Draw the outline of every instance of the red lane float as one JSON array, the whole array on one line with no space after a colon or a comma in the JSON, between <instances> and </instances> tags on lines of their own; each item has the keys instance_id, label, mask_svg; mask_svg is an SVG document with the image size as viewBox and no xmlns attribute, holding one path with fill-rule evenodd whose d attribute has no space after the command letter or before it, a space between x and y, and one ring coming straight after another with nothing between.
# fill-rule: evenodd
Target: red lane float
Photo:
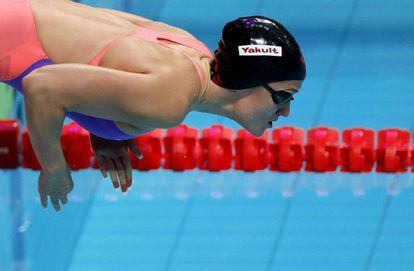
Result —
<instances>
[{"instance_id":1,"label":"red lane float","mask_svg":"<svg viewBox=\"0 0 414 271\"><path fill-rule=\"evenodd\" d=\"M20 126L16 120L0 120L0 169L15 169L19 167L19 157L18 142Z\"/></svg>"},{"instance_id":2,"label":"red lane float","mask_svg":"<svg viewBox=\"0 0 414 271\"><path fill-rule=\"evenodd\" d=\"M130 152L130 156L131 164L132 168L142 171L146 171L159 169L161 167L163 154L162 153L163 130L157 129L153 131L144 135L138 136L135 140L137 146L143 155L143 159L139 159Z\"/></svg>"},{"instance_id":3,"label":"red lane float","mask_svg":"<svg viewBox=\"0 0 414 271\"><path fill-rule=\"evenodd\" d=\"M346 172L371 172L374 166L375 160L375 154L374 145L375 133L372 129L358 128L353 128L351 129L347 129L343 131L343 140L344 146L340 149L341 159L341 171Z\"/></svg>"},{"instance_id":4,"label":"red lane float","mask_svg":"<svg viewBox=\"0 0 414 271\"><path fill-rule=\"evenodd\" d=\"M93 154L90 141L89 134L87 131L74 122L69 123L71 124L64 125L62 130L61 141L62 148L66 161L72 170L86 169L90 167L92 155Z\"/></svg>"},{"instance_id":5,"label":"red lane float","mask_svg":"<svg viewBox=\"0 0 414 271\"><path fill-rule=\"evenodd\" d=\"M414 132L413 135L413 144L411 146L411 162L412 172L414 172Z\"/></svg>"},{"instance_id":6,"label":"red lane float","mask_svg":"<svg viewBox=\"0 0 414 271\"><path fill-rule=\"evenodd\" d=\"M376 172L403 172L407 171L409 163L409 149L410 133L408 130L398 129L386 129L378 131L377 163Z\"/></svg>"},{"instance_id":7,"label":"red lane float","mask_svg":"<svg viewBox=\"0 0 414 271\"><path fill-rule=\"evenodd\" d=\"M164 169L170 169L176 171L181 171L195 169L200 162L201 158L201 150L200 145L198 139L198 130L194 128L188 127L185 123L175 128L167 130L167 134L164 139L165 153L165 160Z\"/></svg>"},{"instance_id":8,"label":"red lane float","mask_svg":"<svg viewBox=\"0 0 414 271\"><path fill-rule=\"evenodd\" d=\"M233 129L225 128L221 125L213 125L212 127L204 129L202 132L202 136L200 140L201 152L201 162L198 167L203 170L216 171L227 170L231 169L233 160Z\"/></svg>"},{"instance_id":9,"label":"red lane float","mask_svg":"<svg viewBox=\"0 0 414 271\"><path fill-rule=\"evenodd\" d=\"M327 127L316 127L308 130L308 140L307 144L305 148L306 152L306 171L321 172L328 172L336 170L340 162L339 157L339 130Z\"/></svg>"},{"instance_id":10,"label":"red lane float","mask_svg":"<svg viewBox=\"0 0 414 271\"><path fill-rule=\"evenodd\" d=\"M238 170L250 171L263 170L268 166L269 162L268 130L262 136L258 137L254 136L246 130L240 129L237 133L237 137L234 142L235 142L235 149L236 153L235 158L235 169Z\"/></svg>"},{"instance_id":11,"label":"red lane float","mask_svg":"<svg viewBox=\"0 0 414 271\"><path fill-rule=\"evenodd\" d=\"M23 158L22 167L25 168L35 170L41 170L41 166L34 151L32 146L27 128L26 126L22 135L22 146Z\"/></svg>"},{"instance_id":12,"label":"red lane float","mask_svg":"<svg viewBox=\"0 0 414 271\"><path fill-rule=\"evenodd\" d=\"M300 171L303 165L304 155L304 132L302 129L288 126L275 129L272 133L272 137L273 143L271 143L269 147L270 159L270 171L280 171L285 172Z\"/></svg>"},{"instance_id":13,"label":"red lane float","mask_svg":"<svg viewBox=\"0 0 414 271\"><path fill-rule=\"evenodd\" d=\"M376 162L376 171L389 173L406 172L410 166L414 172L414 145L410 145L410 131L402 129L385 129L377 132L378 137L376 151L374 147L375 132L370 129L359 127L344 130L342 136L343 145L339 144L339 133L336 129L325 127L316 127L309 130L306 146L304 148L304 131L299 128L287 126L278 128L272 131L272 143L268 142L268 130L260 137L255 137L243 128L237 132L237 137L233 138L234 131L217 124L203 130L200 138L198 138L198 130L183 124L175 128L167 130L165 138L163 135L164 131L159 129L136 138L137 146L145 156L141 161L130 154L132 168L140 170L153 170L161 167L177 171L191 170L197 167L202 170L218 171L231 169L234 160L234 168L238 170L251 171L262 170L269 166L270 171L277 171L288 172L301 170L304 161L306 161L305 171L322 172L335 171L340 164L342 172L371 172ZM72 170L90 168L90 159L93 154L90 144L88 132L74 123L64 126L62 132L61 143L65 158ZM0 169L9 168L16 169L19 165L19 123L15 120L0 120ZM31 144L26 127L21 135L22 167L37 170L41 169ZM95 161L94 168L99 168ZM164 156L164 166L162 161Z\"/></svg>"}]
</instances>

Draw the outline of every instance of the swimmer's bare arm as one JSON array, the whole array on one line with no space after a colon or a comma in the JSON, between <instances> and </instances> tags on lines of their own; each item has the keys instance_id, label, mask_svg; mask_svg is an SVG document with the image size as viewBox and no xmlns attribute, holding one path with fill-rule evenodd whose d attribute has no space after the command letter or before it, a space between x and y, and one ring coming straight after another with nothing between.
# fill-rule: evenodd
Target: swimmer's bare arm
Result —
<instances>
[{"instance_id":1,"label":"swimmer's bare arm","mask_svg":"<svg viewBox=\"0 0 414 271\"><path fill-rule=\"evenodd\" d=\"M169 79L163 80L162 75L150 74L140 74L81 64L60 64L43 67L35 71L24 79L24 89L29 131L36 153L42 166L46 170L53 170L65 165L63 155L59 146L61 130L66 111L72 111L88 115L112 120L125 122L138 127L165 128L179 123L184 117L184 112L179 103L170 97L162 100L166 89L174 93Z\"/></svg>"}]
</instances>

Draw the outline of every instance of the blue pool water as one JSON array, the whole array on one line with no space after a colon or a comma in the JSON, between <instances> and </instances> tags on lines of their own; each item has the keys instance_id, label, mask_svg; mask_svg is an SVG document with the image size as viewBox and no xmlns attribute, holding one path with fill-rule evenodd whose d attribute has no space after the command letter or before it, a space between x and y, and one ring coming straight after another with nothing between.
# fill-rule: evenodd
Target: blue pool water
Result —
<instances>
[{"instance_id":1,"label":"blue pool water","mask_svg":"<svg viewBox=\"0 0 414 271\"><path fill-rule=\"evenodd\" d=\"M308 271L338 270L355 271L410 271L414 269L414 174L345 174L337 172L328 174L300 173L284 174L265 171L253 173L230 171L219 173L196 171L177 173L163 170L145 173L134 172L135 185L126 197L114 191L110 183L104 181L97 171L89 170L72 173L76 186L70 197L70 204L59 214L41 208L37 196L37 172L21 170L0 172L0 270L61 271L127 270L164 271L225 271ZM90 5L124 10L181 27L191 32L213 50L219 38L223 24L239 16L258 14L274 17L287 26L301 44L308 66L308 79L292 105L290 117L281 119L279 125L295 125L306 129L318 125L326 125L340 129L362 126L378 129L396 127L414 130L414 93L413 89L414 67L414 2L406 0L347 0L335 1L279 0L253 1L149 0L143 1L89 0L83 2ZM184 122L200 129L217 122L235 129L241 128L232 121L212 115L191 113Z\"/></svg>"},{"instance_id":2,"label":"blue pool water","mask_svg":"<svg viewBox=\"0 0 414 271\"><path fill-rule=\"evenodd\" d=\"M70 198L70 205L59 214L41 208L38 199L35 180L37 173L23 170L0 173L2 184L0 188L1 240L1 270L45 270L170 270L372 270L410 270L414 265L413 255L414 251L414 174L369 174L359 175L336 173L325 174L303 173L286 174L263 172L251 174L231 171L218 174L198 171L175 173L160 171L134 174L135 182L133 189L126 196L114 192L109 182L104 182L96 171L88 170L72 174L77 184Z\"/></svg>"}]
</instances>

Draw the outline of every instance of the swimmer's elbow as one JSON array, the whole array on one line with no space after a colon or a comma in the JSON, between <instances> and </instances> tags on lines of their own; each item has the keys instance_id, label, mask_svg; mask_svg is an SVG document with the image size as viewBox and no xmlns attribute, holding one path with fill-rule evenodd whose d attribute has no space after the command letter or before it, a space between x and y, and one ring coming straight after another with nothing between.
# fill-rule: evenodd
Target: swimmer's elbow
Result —
<instances>
[{"instance_id":1,"label":"swimmer's elbow","mask_svg":"<svg viewBox=\"0 0 414 271\"><path fill-rule=\"evenodd\" d=\"M184 101L177 98L172 98L160 101L160 105L156 110L152 109L152 113L157 119L155 122L159 124L157 128L167 129L176 127L182 123L185 119L188 113L188 104Z\"/></svg>"},{"instance_id":2,"label":"swimmer's elbow","mask_svg":"<svg viewBox=\"0 0 414 271\"><path fill-rule=\"evenodd\" d=\"M168 119L164 119L159 128L164 129L168 129L173 128L178 126L184 121L185 117L185 115L181 115L177 114L176 116L169 116L169 118Z\"/></svg>"},{"instance_id":3,"label":"swimmer's elbow","mask_svg":"<svg viewBox=\"0 0 414 271\"><path fill-rule=\"evenodd\" d=\"M170 107L170 110L166 109L167 107L160 106L160 109L161 108L165 108L162 110L151 110L151 113L147 112L146 116L152 116L147 119L151 120L148 122L152 124L151 126L163 129L168 129L173 128L181 124L184 120L186 116L181 107L180 108L178 104L173 105L175 106ZM137 120L140 120L140 117L138 117ZM137 126L140 126L138 122ZM146 119L145 116L144 119ZM145 114L140 114L143 115Z\"/></svg>"}]
</instances>

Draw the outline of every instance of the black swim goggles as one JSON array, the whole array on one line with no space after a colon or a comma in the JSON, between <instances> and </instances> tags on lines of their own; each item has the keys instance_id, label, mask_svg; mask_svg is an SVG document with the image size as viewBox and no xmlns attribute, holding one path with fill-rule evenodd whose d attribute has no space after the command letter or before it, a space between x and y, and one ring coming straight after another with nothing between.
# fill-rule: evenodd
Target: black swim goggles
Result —
<instances>
[{"instance_id":1,"label":"black swim goggles","mask_svg":"<svg viewBox=\"0 0 414 271\"><path fill-rule=\"evenodd\" d=\"M283 105L288 103L294 100L293 96L294 95L289 92L284 90L277 91L272 88L267 84L264 84L263 87L270 93L275 104L279 105Z\"/></svg>"}]
</instances>

